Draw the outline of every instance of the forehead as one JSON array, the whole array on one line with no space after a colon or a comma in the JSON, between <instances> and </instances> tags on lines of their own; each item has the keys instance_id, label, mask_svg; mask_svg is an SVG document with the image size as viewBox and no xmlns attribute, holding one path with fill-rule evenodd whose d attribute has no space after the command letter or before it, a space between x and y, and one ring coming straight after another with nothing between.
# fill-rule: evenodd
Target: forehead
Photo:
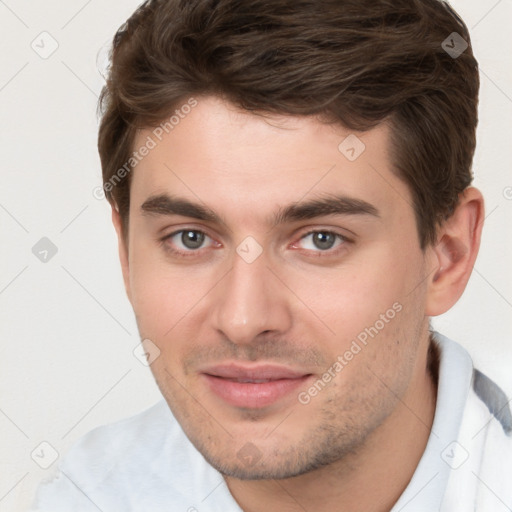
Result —
<instances>
[{"instance_id":1,"label":"forehead","mask_svg":"<svg viewBox=\"0 0 512 512\"><path fill-rule=\"evenodd\" d=\"M135 139L134 150L142 153L141 148L150 148L133 170L131 197L132 208L139 208L149 197L163 194L184 197L207 206L224 217L233 217L251 223L266 222L278 207L319 197L326 194L337 194L372 204L379 210L391 212L401 210L403 214L413 215L409 192L406 185L393 173L388 153L389 128L384 123L365 133L354 132L338 125L329 125L313 117L265 116L239 110L233 105L213 97L197 99L195 107L181 110L157 127L141 130Z\"/></svg>"}]
</instances>

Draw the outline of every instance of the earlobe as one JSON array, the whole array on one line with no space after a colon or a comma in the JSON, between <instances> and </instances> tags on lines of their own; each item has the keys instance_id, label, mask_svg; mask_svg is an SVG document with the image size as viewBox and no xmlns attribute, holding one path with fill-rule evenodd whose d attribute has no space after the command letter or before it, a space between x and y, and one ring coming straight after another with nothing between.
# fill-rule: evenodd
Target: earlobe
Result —
<instances>
[{"instance_id":1,"label":"earlobe","mask_svg":"<svg viewBox=\"0 0 512 512\"><path fill-rule=\"evenodd\" d=\"M434 267L429 283L427 295L426 316L437 316L449 310L457 301L465 289L473 268L478 253L484 217L484 203L482 195L476 188L470 187L461 194L458 205L451 217L444 222L438 230L438 243L430 249Z\"/></svg>"},{"instance_id":2,"label":"earlobe","mask_svg":"<svg viewBox=\"0 0 512 512\"><path fill-rule=\"evenodd\" d=\"M128 245L123 232L122 223L122 219L118 209L117 205L112 205L112 221L118 237L118 251L122 272L125 289L129 300L131 301L131 296L129 272L129 268Z\"/></svg>"}]
</instances>

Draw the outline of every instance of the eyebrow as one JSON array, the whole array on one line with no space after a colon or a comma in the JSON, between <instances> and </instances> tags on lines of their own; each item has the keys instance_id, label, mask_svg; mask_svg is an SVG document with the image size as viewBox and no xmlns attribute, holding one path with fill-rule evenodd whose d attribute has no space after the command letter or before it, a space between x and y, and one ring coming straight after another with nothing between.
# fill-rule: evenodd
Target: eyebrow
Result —
<instances>
[{"instance_id":1,"label":"eyebrow","mask_svg":"<svg viewBox=\"0 0 512 512\"><path fill-rule=\"evenodd\" d=\"M380 214L377 208L371 204L363 200L342 195L329 194L326 197L305 202L301 201L282 207L272 216L267 221L273 227L282 224L303 220L308 220L327 215L363 215L379 218ZM198 203L191 202L187 199L164 194L149 197L141 206L142 215L167 216L178 215L218 224L225 224L224 220L212 210Z\"/></svg>"}]
</instances>

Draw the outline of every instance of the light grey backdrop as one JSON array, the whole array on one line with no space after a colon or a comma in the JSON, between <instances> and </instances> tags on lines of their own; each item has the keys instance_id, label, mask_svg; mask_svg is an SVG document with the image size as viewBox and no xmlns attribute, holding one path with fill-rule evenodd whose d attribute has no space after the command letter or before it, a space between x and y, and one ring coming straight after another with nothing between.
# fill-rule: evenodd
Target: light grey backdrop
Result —
<instances>
[{"instance_id":1,"label":"light grey backdrop","mask_svg":"<svg viewBox=\"0 0 512 512\"><path fill-rule=\"evenodd\" d=\"M138 4L137 0L81 0L34 2L26 0L0 0L0 36L2 43L0 75L0 124L1 158L0 217L1 232L0 269L0 512L25 510L39 481L53 472L57 461L77 438L97 426L134 413L154 403L160 396L148 369L132 354L139 340L132 312L124 293L117 257L116 242L106 201L94 197L93 191L102 183L96 148L97 121L95 104L104 79L97 69L103 66L102 48ZM511 0L458 0L452 2L470 28L481 73L480 123L475 164L476 184L486 196L487 214L482 249L465 295L450 313L434 321L434 327L468 347L480 369L493 376L512 397L512 233L512 129Z\"/></svg>"}]
</instances>

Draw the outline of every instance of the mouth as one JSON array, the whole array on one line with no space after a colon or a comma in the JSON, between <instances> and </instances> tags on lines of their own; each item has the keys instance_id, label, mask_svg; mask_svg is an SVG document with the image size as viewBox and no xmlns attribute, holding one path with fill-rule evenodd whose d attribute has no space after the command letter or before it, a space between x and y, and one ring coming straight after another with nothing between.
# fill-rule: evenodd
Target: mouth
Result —
<instances>
[{"instance_id":1,"label":"mouth","mask_svg":"<svg viewBox=\"0 0 512 512\"><path fill-rule=\"evenodd\" d=\"M215 395L230 405L237 407L258 409L270 405L289 396L298 388L304 385L312 377L312 373L307 373L280 366L271 365L243 366L236 364L226 364L212 367L202 370L201 375L209 388Z\"/></svg>"}]
</instances>

